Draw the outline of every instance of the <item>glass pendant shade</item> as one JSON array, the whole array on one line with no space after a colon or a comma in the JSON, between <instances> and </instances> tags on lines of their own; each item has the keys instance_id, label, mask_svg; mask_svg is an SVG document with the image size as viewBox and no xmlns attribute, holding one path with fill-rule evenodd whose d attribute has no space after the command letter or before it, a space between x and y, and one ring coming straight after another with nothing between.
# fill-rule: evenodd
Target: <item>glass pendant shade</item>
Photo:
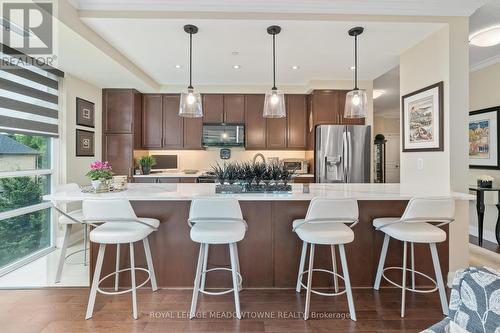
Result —
<instances>
[{"instance_id":1,"label":"glass pendant shade","mask_svg":"<svg viewBox=\"0 0 500 333\"><path fill-rule=\"evenodd\" d=\"M349 91L346 96L346 100L344 114L345 118L366 118L367 100L367 95L365 90L361 89L354 89L356 90Z\"/></svg>"},{"instance_id":2,"label":"glass pendant shade","mask_svg":"<svg viewBox=\"0 0 500 333\"><path fill-rule=\"evenodd\" d=\"M192 118L199 118L203 116L202 107L202 99L200 93L195 93L193 89L188 89L188 91L181 94L179 112L179 116L183 117Z\"/></svg>"},{"instance_id":3,"label":"glass pendant shade","mask_svg":"<svg viewBox=\"0 0 500 333\"><path fill-rule=\"evenodd\" d=\"M282 118L286 117L286 113L284 93L277 90L272 90L267 92L265 96L264 106L263 117L268 118Z\"/></svg>"}]
</instances>

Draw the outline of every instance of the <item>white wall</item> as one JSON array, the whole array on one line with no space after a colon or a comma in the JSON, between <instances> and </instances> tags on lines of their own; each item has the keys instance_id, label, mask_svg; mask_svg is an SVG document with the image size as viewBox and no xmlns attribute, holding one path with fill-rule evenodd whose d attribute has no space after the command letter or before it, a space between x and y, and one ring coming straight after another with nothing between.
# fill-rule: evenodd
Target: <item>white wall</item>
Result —
<instances>
[{"instance_id":1,"label":"white wall","mask_svg":"<svg viewBox=\"0 0 500 333\"><path fill-rule=\"evenodd\" d=\"M445 191L450 189L449 125L449 48L448 27L445 27L402 54L400 58L400 95L402 96L440 81L444 81L444 152L401 152L401 183L420 189L430 186ZM418 165L419 160L423 160L423 169L419 170Z\"/></svg>"},{"instance_id":2,"label":"white wall","mask_svg":"<svg viewBox=\"0 0 500 333\"><path fill-rule=\"evenodd\" d=\"M477 71L470 73L470 110L473 111L500 105L500 95L499 91L500 83L500 62ZM498 201L498 197L496 193L487 193L485 197L484 238L491 241L496 242L494 232L498 211L495 205ZM468 180L469 184L475 184L478 176L485 175L489 175L495 178L496 185L500 184L500 170L474 169L469 169L468 176ZM471 233L477 236L477 217L475 209L470 209Z\"/></svg>"}]
</instances>

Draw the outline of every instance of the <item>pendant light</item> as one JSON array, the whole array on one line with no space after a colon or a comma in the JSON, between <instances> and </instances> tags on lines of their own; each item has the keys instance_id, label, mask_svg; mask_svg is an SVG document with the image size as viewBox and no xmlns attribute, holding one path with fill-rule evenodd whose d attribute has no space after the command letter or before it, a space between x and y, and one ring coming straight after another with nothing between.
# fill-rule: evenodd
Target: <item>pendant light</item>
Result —
<instances>
[{"instance_id":1,"label":"pendant light","mask_svg":"<svg viewBox=\"0 0 500 333\"><path fill-rule=\"evenodd\" d=\"M348 31L349 36L353 36L355 42L354 55L355 59L354 78L354 89L346 94L346 99L344 115L345 118L366 118L367 99L367 95L365 90L359 89L357 83L358 60L357 37L363 33L364 29L363 27L354 27Z\"/></svg>"},{"instance_id":2,"label":"pendant light","mask_svg":"<svg viewBox=\"0 0 500 333\"><path fill-rule=\"evenodd\" d=\"M202 102L200 93L195 93L192 84L192 35L198 33L198 28L193 25L184 25L184 31L189 34L189 85L187 89L187 92L183 92L181 95L179 111L179 116L183 117L194 118L198 118L203 116L202 107Z\"/></svg>"},{"instance_id":3,"label":"pendant light","mask_svg":"<svg viewBox=\"0 0 500 333\"><path fill-rule=\"evenodd\" d=\"M283 92L278 91L276 84L276 57L275 53L276 45L276 35L280 33L282 27L273 25L267 28L268 34L272 35L273 49L273 86L270 91L267 92L265 96L263 115L263 117L268 118L282 118L286 117L285 101Z\"/></svg>"}]
</instances>

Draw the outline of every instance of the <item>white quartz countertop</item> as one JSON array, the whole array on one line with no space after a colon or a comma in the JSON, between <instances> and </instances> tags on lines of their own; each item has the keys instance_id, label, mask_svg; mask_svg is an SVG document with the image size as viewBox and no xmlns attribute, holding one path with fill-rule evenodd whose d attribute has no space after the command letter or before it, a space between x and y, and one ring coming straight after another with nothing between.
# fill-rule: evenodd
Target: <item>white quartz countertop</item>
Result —
<instances>
[{"instance_id":1,"label":"white quartz countertop","mask_svg":"<svg viewBox=\"0 0 500 333\"><path fill-rule=\"evenodd\" d=\"M233 197L243 201L308 201L315 197L340 198L354 198L358 200L407 200L415 196L450 196L457 200L474 200L474 196L470 194L446 191L438 192L434 190L422 190L414 189L398 184L309 184L309 193L303 193L304 184L292 184L292 193L278 194L215 194L215 184L206 184L200 183L192 184L188 183L170 184L141 184L133 183L128 185L128 189L121 192L95 194L76 191L58 192L43 196L44 200L60 202L79 201L87 199L124 199L134 201L181 201L190 200L197 197Z\"/></svg>"},{"instance_id":2,"label":"white quartz countertop","mask_svg":"<svg viewBox=\"0 0 500 333\"><path fill-rule=\"evenodd\" d=\"M140 175L142 174L137 175L133 175L133 177L138 178L196 178L202 175L205 172L198 172L190 174L189 174L182 172L163 172L159 173L151 173L147 175Z\"/></svg>"}]
</instances>

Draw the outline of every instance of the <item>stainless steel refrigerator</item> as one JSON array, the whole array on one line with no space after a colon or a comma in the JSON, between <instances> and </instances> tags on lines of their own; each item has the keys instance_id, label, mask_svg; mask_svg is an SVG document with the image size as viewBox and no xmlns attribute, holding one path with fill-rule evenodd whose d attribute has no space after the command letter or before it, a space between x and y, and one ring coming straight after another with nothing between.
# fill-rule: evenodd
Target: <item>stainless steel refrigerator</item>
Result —
<instances>
[{"instance_id":1,"label":"stainless steel refrigerator","mask_svg":"<svg viewBox=\"0 0 500 333\"><path fill-rule=\"evenodd\" d=\"M321 125L316 127L315 154L315 178L317 183L370 183L370 157L371 127L363 125Z\"/></svg>"}]
</instances>

